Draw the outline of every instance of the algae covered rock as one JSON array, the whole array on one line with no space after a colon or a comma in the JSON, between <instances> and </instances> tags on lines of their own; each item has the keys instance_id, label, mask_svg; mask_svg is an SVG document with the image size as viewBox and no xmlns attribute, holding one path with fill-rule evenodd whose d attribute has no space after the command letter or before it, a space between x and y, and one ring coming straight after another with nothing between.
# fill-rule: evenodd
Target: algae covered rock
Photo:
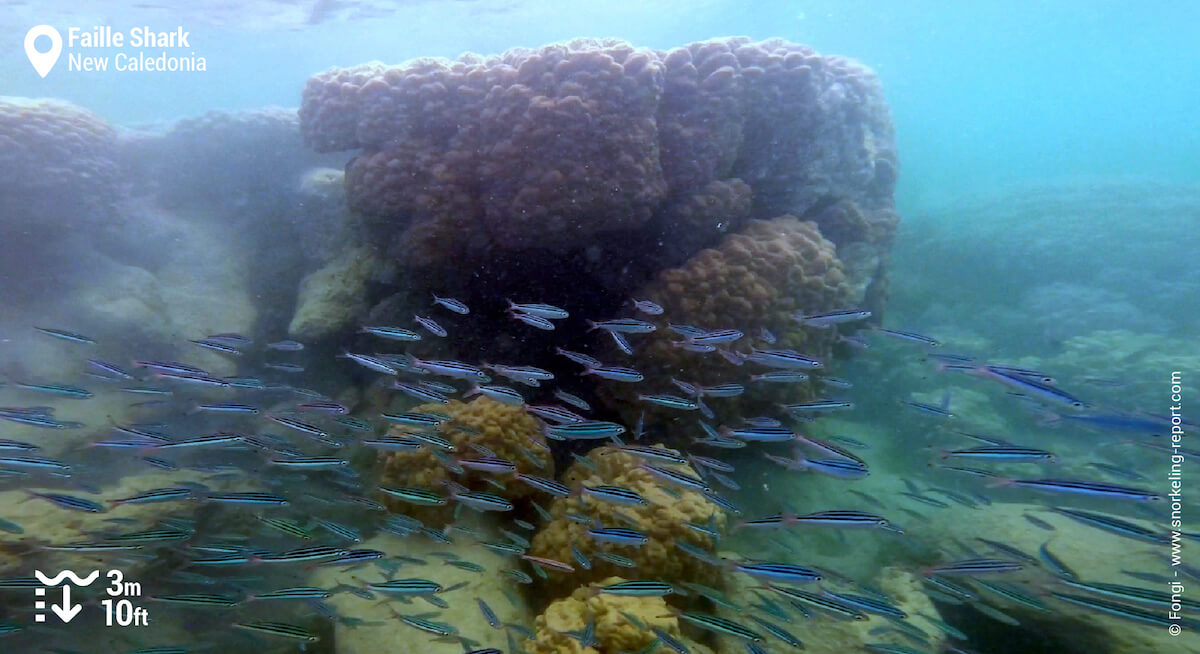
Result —
<instances>
[{"instance_id":1,"label":"algae covered rock","mask_svg":"<svg viewBox=\"0 0 1200 654\"><path fill-rule=\"evenodd\" d=\"M322 268L310 274L302 281L296 311L287 330L291 336L304 341L313 341L332 335L357 323L365 316L369 308L365 286L388 265L365 246L344 251Z\"/></svg>"}]
</instances>

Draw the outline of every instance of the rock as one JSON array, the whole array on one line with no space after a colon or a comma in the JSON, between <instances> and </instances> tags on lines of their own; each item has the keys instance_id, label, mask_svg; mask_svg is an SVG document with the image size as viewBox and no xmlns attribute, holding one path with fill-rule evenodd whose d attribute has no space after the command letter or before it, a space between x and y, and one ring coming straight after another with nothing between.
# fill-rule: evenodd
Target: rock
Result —
<instances>
[{"instance_id":1,"label":"rock","mask_svg":"<svg viewBox=\"0 0 1200 654\"><path fill-rule=\"evenodd\" d=\"M294 338L308 342L327 337L354 324L365 316L369 307L364 286L388 265L365 246L343 252L323 268L309 275L302 281L295 313L288 329L290 335Z\"/></svg>"},{"instance_id":2,"label":"rock","mask_svg":"<svg viewBox=\"0 0 1200 654\"><path fill-rule=\"evenodd\" d=\"M767 621L782 627L802 641L808 654L837 654L864 651L863 646L868 643L882 643L912 645L893 632L879 634L879 628L890 626L890 621L882 616L871 614L867 620L845 620L816 615L809 619L796 617L797 622L785 624L776 619L764 617ZM896 568L885 568L873 582L899 608L907 614L906 622L928 634L930 642L924 651L939 651L941 633L926 616L937 618L939 613L930 600L921 590L920 581L910 572ZM736 575L736 579L726 586L726 595L733 603L743 606L760 603L755 590L761 584L744 575ZM760 633L771 642L779 643L759 625L750 620L742 613L721 609L718 614ZM743 642L725 635L718 639L721 645L717 651L726 652L744 651ZM770 599L784 606L788 603L782 596L768 592ZM812 588L804 590L820 592Z\"/></svg>"},{"instance_id":3,"label":"rock","mask_svg":"<svg viewBox=\"0 0 1200 654\"><path fill-rule=\"evenodd\" d=\"M438 595L450 606L431 619L453 625L462 636L478 643L472 647L505 647L504 631L493 629L486 621L476 600L484 600L502 623L532 624L534 616L525 605L514 605L507 597L517 584L501 570L514 566L512 560L480 547L474 540L464 537L457 544L443 544L418 536L404 538L385 533L362 543L357 547L382 551L389 556L400 555L425 559L426 565L406 565L398 576L433 580L446 589L465 581L466 586ZM333 650L340 654L365 654L400 649L432 654L459 654L465 649L458 641L436 642L432 636L397 619L396 614L421 615L436 609L419 598L406 605L393 598L385 601L381 592L375 600L366 600L349 593L339 593L327 601L340 613L367 621L367 625L352 627L339 623L335 631L336 645ZM325 567L318 570L311 579L312 585L329 588L342 584L363 587L365 582L385 581L387 577L378 569L351 569ZM485 572L473 572L449 564L433 552L457 552L463 560L484 566Z\"/></svg>"}]
</instances>

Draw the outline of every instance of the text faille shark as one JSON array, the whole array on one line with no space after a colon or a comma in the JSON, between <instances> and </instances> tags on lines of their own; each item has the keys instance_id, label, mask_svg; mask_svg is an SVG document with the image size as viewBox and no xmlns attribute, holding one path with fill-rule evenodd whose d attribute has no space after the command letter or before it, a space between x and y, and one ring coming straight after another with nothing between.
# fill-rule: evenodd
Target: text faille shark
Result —
<instances>
[{"instance_id":1,"label":"text faille shark","mask_svg":"<svg viewBox=\"0 0 1200 654\"><path fill-rule=\"evenodd\" d=\"M45 77L57 59L60 50L65 50L68 71L90 73L105 72L109 70L124 72L200 72L208 70L206 58L191 51L191 34L181 26L165 31L156 30L148 26L135 27L126 31L116 30L112 26L70 27L66 30L65 44L56 29L45 24L30 30L26 40L26 50L39 74ZM34 40L42 35L49 38L52 50L44 53L37 49ZM186 48L187 53L174 54Z\"/></svg>"}]
</instances>

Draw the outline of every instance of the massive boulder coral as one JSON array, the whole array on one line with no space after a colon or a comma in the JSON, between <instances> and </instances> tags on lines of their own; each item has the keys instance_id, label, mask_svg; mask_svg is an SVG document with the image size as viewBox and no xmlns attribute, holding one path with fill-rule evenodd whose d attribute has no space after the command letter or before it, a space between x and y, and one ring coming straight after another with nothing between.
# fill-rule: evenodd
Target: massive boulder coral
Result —
<instances>
[{"instance_id":1,"label":"massive boulder coral","mask_svg":"<svg viewBox=\"0 0 1200 654\"><path fill-rule=\"evenodd\" d=\"M872 204L890 204L897 171L892 128L877 77L867 67L842 57L820 55L806 46L773 39L754 44L743 42L735 50L743 75L753 81L746 85L744 140L735 172L757 189L757 205L769 213L804 212L827 197L845 196L860 197Z\"/></svg>"},{"instance_id":2,"label":"massive boulder coral","mask_svg":"<svg viewBox=\"0 0 1200 654\"><path fill-rule=\"evenodd\" d=\"M472 490L485 492L516 500L535 493L532 487L516 480L513 473L498 474L467 469L460 474L453 474L446 465L452 458L481 458L485 451L516 464L517 472L546 477L553 477L553 463L537 421L526 413L523 407L503 404L484 397L479 397L468 403L454 400L447 404L425 404L415 407L409 411L442 414L451 418L441 424L438 434L454 445L455 452L440 452L428 447L413 451L393 452L383 458L380 475L381 485L425 489L449 495L447 484L452 481ZM390 509L408 514L430 523L444 524L452 519L453 503L438 507L419 507L385 495L381 498ZM392 435L403 436L410 429L397 425Z\"/></svg>"},{"instance_id":3,"label":"massive boulder coral","mask_svg":"<svg viewBox=\"0 0 1200 654\"><path fill-rule=\"evenodd\" d=\"M721 577L721 568L683 552L678 545L689 546L709 552L716 550L714 539L688 526L689 522L719 530L725 525L725 516L718 507L696 491L679 489L664 490L664 483L639 465L643 461L610 445L591 450L584 459L569 468L562 481L574 491L570 496L555 499L548 508L554 518L534 535L530 554L566 562L576 562L572 547L591 562L591 570L574 563L575 572L568 575L553 572L543 586L546 596L558 596L581 583L636 570L640 578L674 582L687 581L716 585ZM599 542L586 532L595 524L611 527L630 527L644 534L648 540L641 546L628 546ZM580 490L603 485L616 486L636 492L647 501L644 506L622 506L600 500ZM622 567L600 557L600 553L616 554L634 561L635 568ZM697 475L690 467L665 464L667 468L693 476ZM588 517L589 525L577 520L578 516Z\"/></svg>"},{"instance_id":4,"label":"massive boulder coral","mask_svg":"<svg viewBox=\"0 0 1200 654\"><path fill-rule=\"evenodd\" d=\"M378 62L320 73L308 80L299 114L302 137L316 151L358 150L346 168L347 204L364 215L365 239L403 267L419 269L408 284L376 288L376 298L452 293L473 307L516 293L567 306L582 319L617 317L631 295L661 300L671 320L709 328L738 328L753 336L763 327L781 336L781 345L828 357L835 332L795 329L787 313L861 307L880 313L886 294L886 265L897 220L892 198L898 170L891 122L878 78L867 67L784 41L736 37L700 42L661 53L613 40L579 40L488 56L466 54L454 60L425 58L390 67ZM652 385L699 361L698 383L733 381L733 365L676 350L662 328L634 362L648 365ZM556 370L558 363L518 334L511 339L513 358ZM749 221L774 219L794 215L777 236ZM465 353L480 345L470 335L452 343ZM588 343L563 343L588 350Z\"/></svg>"},{"instance_id":5,"label":"massive boulder coral","mask_svg":"<svg viewBox=\"0 0 1200 654\"><path fill-rule=\"evenodd\" d=\"M208 208L276 209L268 203L272 198L291 199L287 194L279 194L278 189L289 188L305 169L328 162L305 148L300 137L298 120L294 109L271 106L249 111L214 111L175 122L166 131L152 130L131 134L122 140L124 164L137 176L156 185L160 197L171 203L199 203Z\"/></svg>"},{"instance_id":6,"label":"massive boulder coral","mask_svg":"<svg viewBox=\"0 0 1200 654\"><path fill-rule=\"evenodd\" d=\"M348 71L332 70L309 80L300 114L307 143L319 150L363 148L347 169L350 206L365 213L401 218L420 230L447 235L450 247L487 233L501 249L579 242L580 238L601 231L634 226L646 221L667 192L660 169L654 117L661 89L661 67L654 53L617 41L579 41L532 50L512 50L499 57L464 56L455 62L424 58L394 69L370 65ZM465 222L470 229L464 234L456 227Z\"/></svg>"},{"instance_id":7,"label":"massive boulder coral","mask_svg":"<svg viewBox=\"0 0 1200 654\"><path fill-rule=\"evenodd\" d=\"M531 654L548 654L557 653L588 654L649 651L659 638L652 629L659 629L687 647L689 651L701 654L709 652L708 648L682 636L678 620L669 613L670 609L661 597L620 596L596 593L598 587L627 581L620 577L614 576L577 589L571 595L552 602L537 619L535 626L536 638L525 640L525 650ZM594 643L587 647L567 633L581 634L586 630L589 623L595 624Z\"/></svg>"},{"instance_id":8,"label":"massive boulder coral","mask_svg":"<svg viewBox=\"0 0 1200 654\"><path fill-rule=\"evenodd\" d=\"M662 261L683 261L705 247L716 243L724 234L736 232L750 215L753 190L739 178L725 180L714 180L695 190L681 194L662 210L661 223Z\"/></svg>"},{"instance_id":9,"label":"massive boulder coral","mask_svg":"<svg viewBox=\"0 0 1200 654\"><path fill-rule=\"evenodd\" d=\"M118 168L116 161L116 131L104 120L87 110L64 101L0 96L0 177L3 181L0 203L7 213L18 210L38 218L38 225L46 222L42 207L53 208L55 214L67 215L82 208L102 208L119 197Z\"/></svg>"},{"instance_id":10,"label":"massive boulder coral","mask_svg":"<svg viewBox=\"0 0 1200 654\"><path fill-rule=\"evenodd\" d=\"M670 329L667 323L686 324L709 330L734 328L746 335L729 349L747 353L753 343L761 347L789 348L819 357L829 357L837 331L799 327L790 316L797 311L814 312L842 308L854 303L833 244L823 238L816 225L787 215L767 221L753 220L739 233L728 235L717 247L702 251L682 266L665 270L636 297L651 299L666 309L655 332L639 339L633 365L647 377L642 392L668 392L672 376L694 384L707 385L743 381L749 376L745 366L739 367L718 353L691 352L676 345L684 338ZM619 407L628 408L633 399L628 390L609 385ZM740 401L731 398L711 400L710 407L719 413L724 408L734 406ZM771 346L760 338L765 328L779 339ZM760 399L771 399L760 393L753 394Z\"/></svg>"},{"instance_id":11,"label":"massive boulder coral","mask_svg":"<svg viewBox=\"0 0 1200 654\"><path fill-rule=\"evenodd\" d=\"M756 42L740 37L696 43L667 52L652 51L614 40L579 40L487 57L467 54L456 60L419 59L394 67L376 63L324 72L309 79L299 114L305 142L318 151L362 149L347 169L348 201L356 210L376 216L375 227L407 264L433 265L466 255L549 246L552 250L585 245L599 233L637 229L712 182L739 178L753 190L754 216L766 217L785 212L802 213L845 197L855 201L864 213L890 212L896 169L892 130L878 81L866 67L780 40ZM688 234L687 225L663 221L673 234Z\"/></svg>"}]
</instances>

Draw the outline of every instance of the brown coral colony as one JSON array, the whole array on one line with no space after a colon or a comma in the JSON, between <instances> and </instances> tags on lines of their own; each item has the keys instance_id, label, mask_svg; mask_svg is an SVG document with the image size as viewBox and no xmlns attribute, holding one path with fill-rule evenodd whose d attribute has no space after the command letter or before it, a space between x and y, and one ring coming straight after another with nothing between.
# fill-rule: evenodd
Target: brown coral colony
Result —
<instances>
[{"instance_id":1,"label":"brown coral colony","mask_svg":"<svg viewBox=\"0 0 1200 654\"><path fill-rule=\"evenodd\" d=\"M375 247L421 277L437 278L474 306L480 280L462 278L481 267L505 278L493 292L516 284L513 270L573 260L569 286L592 306L625 304L628 293L664 308L626 362L646 375L644 385L597 384L591 390L604 407L632 426L642 410L663 428L655 439L673 448L685 438L671 429L671 410L648 406L636 396L646 388L665 389L681 369L695 385L719 384L740 378L735 361L763 339L825 359L831 356L837 330L802 329L791 315L859 306L879 312L885 289L884 270L897 219L892 202L896 168L891 121L875 74L855 63L787 42L727 38L660 52L613 40L580 40L489 56L464 55L455 60L419 59L395 67L374 63L320 73L308 81L299 115L305 143L319 152L358 150L345 169L346 203L364 217ZM414 408L448 416L438 433L459 453L488 452L518 464L516 472L454 475L430 448L387 455L380 476L386 486L445 494L456 483L461 491L500 495L524 516L535 505L544 520L528 542L527 559L555 564L535 584L545 612L529 645L536 651L584 651L561 633L594 621L601 646L632 650L652 642L650 631L602 614L623 603L644 603L666 612L662 599L600 597L581 585L614 582L636 568L638 577L680 584L723 585L717 539L702 531L722 532L727 518L711 496L692 490L667 490L634 456L608 444L582 454L556 482L562 491L545 498L517 479L516 473L554 479L551 449L563 464L570 448L551 448L525 409L482 400ZM700 357L679 347L670 323L741 330L752 335L720 356ZM765 388L745 396L712 402L718 425L782 399L779 388ZM453 520L453 505L422 506L383 496L389 507L442 526ZM610 505L588 496L595 487L622 487L645 499L635 507ZM594 530L627 525L646 538L637 547L595 540ZM621 270L615 278L595 271L606 262ZM670 470L689 478L697 471L680 464ZM679 630L673 619L663 622L664 633Z\"/></svg>"},{"instance_id":2,"label":"brown coral colony","mask_svg":"<svg viewBox=\"0 0 1200 654\"><path fill-rule=\"evenodd\" d=\"M750 200L749 218L771 218L787 212L806 219L833 203L853 203L854 235L884 235L870 245L884 252L895 217L890 208L896 168L890 121L879 83L871 71L855 63L780 40L755 42L731 37L660 52L613 40L578 40L532 50L517 49L493 56L464 55L456 60L419 59L396 67L375 63L320 73L308 81L299 115L305 141L317 151L361 150L347 166L348 203L371 218L378 237L407 265L434 265L463 255L477 259L489 253L534 247L557 249L585 246L600 233L636 229L662 216L667 239L685 241L685 257L712 243L721 233L735 230L746 214L717 183ZM696 195L712 195L730 211L728 216L705 216L703 225L668 218L697 215Z\"/></svg>"}]
</instances>

